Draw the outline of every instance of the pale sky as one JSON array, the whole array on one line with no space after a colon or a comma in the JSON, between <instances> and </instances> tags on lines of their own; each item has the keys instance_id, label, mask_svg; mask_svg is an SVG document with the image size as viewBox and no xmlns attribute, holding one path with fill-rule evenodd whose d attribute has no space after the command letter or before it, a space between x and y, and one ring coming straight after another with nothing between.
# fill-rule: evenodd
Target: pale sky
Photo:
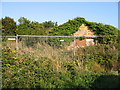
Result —
<instances>
[{"instance_id":1,"label":"pale sky","mask_svg":"<svg viewBox=\"0 0 120 90\"><path fill-rule=\"evenodd\" d=\"M64 23L68 21L69 20L73 19L77 17L83 17L88 21L101 23L111 25L117 27L118 27L118 2L2 2L2 17L8 16L12 18L16 21L21 17L25 17L30 20L32 21L36 21L41 22L52 20L50 21L58 22L59 25Z\"/></svg>"}]
</instances>

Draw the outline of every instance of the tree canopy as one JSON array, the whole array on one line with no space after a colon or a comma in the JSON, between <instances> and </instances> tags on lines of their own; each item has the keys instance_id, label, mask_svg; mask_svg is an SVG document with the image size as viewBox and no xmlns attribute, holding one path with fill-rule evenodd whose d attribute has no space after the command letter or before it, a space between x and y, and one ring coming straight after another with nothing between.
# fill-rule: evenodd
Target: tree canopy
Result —
<instances>
[{"instance_id":1,"label":"tree canopy","mask_svg":"<svg viewBox=\"0 0 120 90\"><path fill-rule=\"evenodd\" d=\"M17 26L17 34L22 35L45 35L45 30L43 25L38 22L34 21L34 23L32 20L32 22L23 17L22 17L18 20L20 24L18 25Z\"/></svg>"},{"instance_id":2,"label":"tree canopy","mask_svg":"<svg viewBox=\"0 0 120 90\"><path fill-rule=\"evenodd\" d=\"M94 31L94 34L97 35L117 35L118 33L118 29L110 25L105 25L101 23L91 22L87 21L83 18L82 17L78 17L72 20L69 20L69 21L59 26L54 28L50 31L50 35L60 35L65 36L63 35L67 36L65 35L69 36L76 32L82 24L85 24L90 30Z\"/></svg>"},{"instance_id":3,"label":"tree canopy","mask_svg":"<svg viewBox=\"0 0 120 90\"><path fill-rule=\"evenodd\" d=\"M46 21L41 24L43 24L45 28L51 28L55 26L57 26L57 22L47 21Z\"/></svg>"},{"instance_id":4,"label":"tree canopy","mask_svg":"<svg viewBox=\"0 0 120 90\"><path fill-rule=\"evenodd\" d=\"M2 18L2 34L5 35L16 35L16 27L17 29L16 22L14 21L15 20L9 17L4 17L6 18Z\"/></svg>"},{"instance_id":5,"label":"tree canopy","mask_svg":"<svg viewBox=\"0 0 120 90\"><path fill-rule=\"evenodd\" d=\"M89 29L93 31L95 35L117 35L119 30L116 28L110 25L105 25L101 23L91 22L90 22L86 20L84 19L86 18L81 17L77 17L72 20L68 20L67 22L63 24L58 26L57 23L57 22L50 21L46 21L42 23L34 21L31 21L24 17L22 17L19 19L18 20L19 24L17 26L16 23L13 18L7 17L6 17L1 19L2 23L2 31L3 35L14 35L18 34L27 35L53 35L70 36L74 34L72 33L75 33L79 28L82 24L85 24Z\"/></svg>"}]
</instances>

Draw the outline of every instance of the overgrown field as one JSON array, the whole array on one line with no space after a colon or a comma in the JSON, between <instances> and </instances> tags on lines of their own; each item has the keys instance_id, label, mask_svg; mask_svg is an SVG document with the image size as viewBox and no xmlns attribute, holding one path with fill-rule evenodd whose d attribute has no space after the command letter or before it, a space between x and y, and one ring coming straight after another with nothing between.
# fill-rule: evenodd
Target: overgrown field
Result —
<instances>
[{"instance_id":1,"label":"overgrown field","mask_svg":"<svg viewBox=\"0 0 120 90\"><path fill-rule=\"evenodd\" d=\"M17 50L13 48L8 47L4 42L4 44L2 48L2 87L5 88L79 88L83 89L102 88L119 88L119 81L120 77L119 75L120 67L119 58L120 58L118 54L119 53L118 49L118 45L117 43L107 44L100 44L93 46L86 47L77 49L75 53L75 56L73 58L73 52L71 51L62 50L63 48L62 49L54 48L50 46L51 44L40 43L36 43L33 49L33 46L28 46L24 47L21 45L19 45L19 50ZM52 54L50 53L52 50Z\"/></svg>"}]
</instances>

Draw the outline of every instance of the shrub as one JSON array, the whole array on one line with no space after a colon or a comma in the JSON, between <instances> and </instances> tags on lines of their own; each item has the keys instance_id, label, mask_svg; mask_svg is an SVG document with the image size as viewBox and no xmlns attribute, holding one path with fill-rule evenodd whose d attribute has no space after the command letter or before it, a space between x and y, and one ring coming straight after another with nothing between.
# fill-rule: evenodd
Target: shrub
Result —
<instances>
[{"instance_id":1,"label":"shrub","mask_svg":"<svg viewBox=\"0 0 120 90\"><path fill-rule=\"evenodd\" d=\"M90 47L88 50L88 47L84 48L84 51L89 50L89 52L83 52L85 53L82 57L81 59L83 59L83 63L85 66L83 65L83 67L88 67L87 69L85 68L85 70L80 69L78 63L82 61L78 59L71 60L68 61L60 59L57 60L56 58L52 59L45 57L38 58L32 57L28 54L29 55L25 54L22 56L16 57L16 51L11 49L7 47L2 50L3 58L2 62L3 64L3 71L2 69L3 74L2 78L3 84L3 88L74 88L87 89L94 88L94 86L98 88L102 87L101 86L101 84L103 88L107 88L108 84L113 84L110 82L114 81L115 83L115 84L109 87L118 87L118 83L117 78L118 80L118 76L114 76L115 78L115 80L112 76L112 80L108 79L110 78L107 72L107 74L99 72L97 73L91 70L93 64L92 62L99 60L97 61L99 61L103 59L106 58L103 56L99 57L98 58L97 53L101 51L98 49L98 51L96 52L92 52L95 54L91 55L88 55L90 54L85 55L86 53L90 53ZM107 76L107 80L106 83L102 84L99 82L97 81L102 80L103 80L102 76ZM99 46L94 47L96 48L100 48ZM57 70L57 68L61 69L62 70ZM103 64L109 64L104 62ZM102 59L98 59L101 58L103 58ZM90 64L92 63L92 65ZM100 53L99 54L100 56Z\"/></svg>"}]
</instances>

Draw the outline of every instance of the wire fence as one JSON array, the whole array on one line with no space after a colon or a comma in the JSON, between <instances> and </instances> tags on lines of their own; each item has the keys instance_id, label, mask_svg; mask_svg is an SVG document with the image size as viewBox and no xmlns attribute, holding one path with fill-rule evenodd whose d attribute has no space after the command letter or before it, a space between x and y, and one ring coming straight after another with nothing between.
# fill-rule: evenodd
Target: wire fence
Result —
<instances>
[{"instance_id":1,"label":"wire fence","mask_svg":"<svg viewBox=\"0 0 120 90\"><path fill-rule=\"evenodd\" d=\"M31 35L17 35L15 36L1 36L3 42L3 46L7 46L6 45L9 47L14 48L19 52L18 55L23 55L27 54L32 56L30 57L46 57L53 58L57 56L58 58L63 57L61 58L65 57L65 58L67 57L68 59L72 57L73 59L76 54L77 56L76 52L82 48L90 46L95 47L96 45L100 45L102 46L106 44L107 45L109 45L111 42L118 43L118 35L91 35L75 36L47 36ZM114 48L114 44L112 44L113 46Z\"/></svg>"},{"instance_id":2,"label":"wire fence","mask_svg":"<svg viewBox=\"0 0 120 90\"><path fill-rule=\"evenodd\" d=\"M80 77L80 83L79 85L84 85L85 82L88 86L88 82L86 83L87 78L91 82L96 80L92 80L91 75L95 79L94 74L96 77L97 73L101 73L98 75L101 75L104 71L106 76L106 72L112 72L115 76L119 74L120 68L120 64L118 60L119 59L118 52L118 36L116 35L111 36L113 35L101 36L95 35L73 36L47 36L25 35L17 35L15 36L1 36L2 43L0 45L0 49L2 46L3 50L2 65L1 64L2 70L2 74L3 80L2 87L15 87L25 88L34 87L34 88L38 87L49 88L53 85L52 87L58 87L58 85L63 88L61 85L65 85L64 86L68 85L72 86L71 82L78 80ZM69 80L70 84L67 82L65 82ZM11 49L7 48L7 50L6 47L10 47ZM78 83L77 81L76 85L78 85Z\"/></svg>"}]
</instances>

